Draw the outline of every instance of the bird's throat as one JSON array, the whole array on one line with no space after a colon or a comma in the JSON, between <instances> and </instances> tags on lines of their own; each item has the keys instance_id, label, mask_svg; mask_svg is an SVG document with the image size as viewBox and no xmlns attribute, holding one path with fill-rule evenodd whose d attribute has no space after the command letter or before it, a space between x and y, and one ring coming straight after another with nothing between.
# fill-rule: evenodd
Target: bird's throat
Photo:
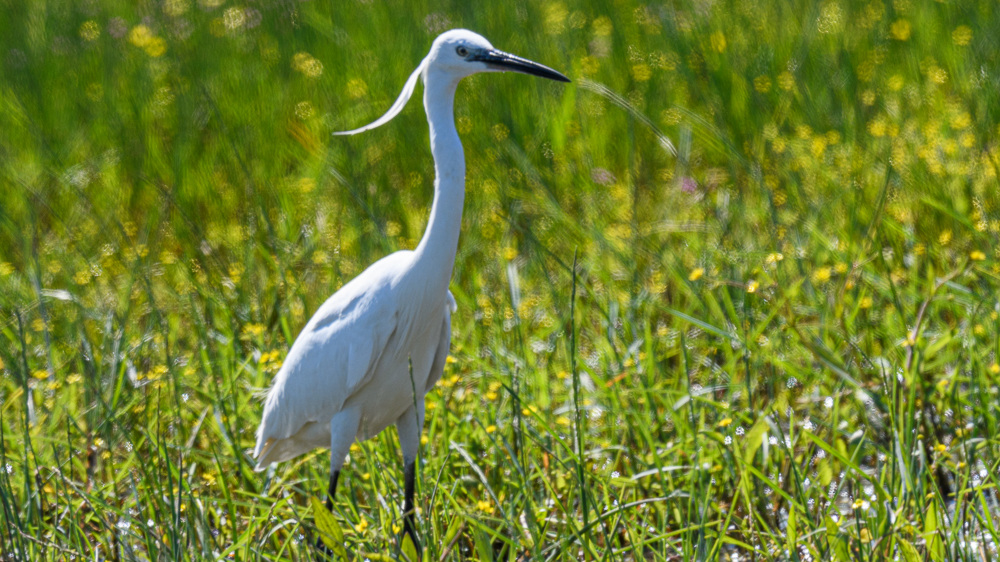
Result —
<instances>
[{"instance_id":1,"label":"bird's throat","mask_svg":"<svg viewBox=\"0 0 1000 562\"><path fill-rule=\"evenodd\" d=\"M457 251L465 192L465 163L463 149L454 122L454 100L457 81L429 71L425 76L424 103L429 125L431 148L435 165L435 191L429 221L424 235L415 251L415 266L425 270L424 279L428 279L429 289L440 289L442 295L448 287Z\"/></svg>"}]
</instances>

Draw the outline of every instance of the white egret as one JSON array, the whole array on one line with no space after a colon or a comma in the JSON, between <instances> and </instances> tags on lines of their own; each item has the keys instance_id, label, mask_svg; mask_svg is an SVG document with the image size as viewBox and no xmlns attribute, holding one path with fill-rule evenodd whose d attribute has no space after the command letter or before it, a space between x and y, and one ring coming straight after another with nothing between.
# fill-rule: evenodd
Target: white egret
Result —
<instances>
[{"instance_id":1,"label":"white egret","mask_svg":"<svg viewBox=\"0 0 1000 562\"><path fill-rule=\"evenodd\" d=\"M417 546L413 503L416 461L424 417L424 396L441 376L451 341L450 317L457 305L448 288L456 256L465 191L465 160L454 118L453 103L459 80L479 72L512 71L568 82L564 75L547 67L498 50L484 38L468 30L450 30L437 37L427 55L408 79L401 93L386 114L369 125L339 134L354 134L380 126L400 113L422 76L424 84L424 101L436 174L434 195L428 226L414 251L399 251L382 258L336 292L318 310L294 342L267 395L254 452L257 471L320 447L330 447L331 463L326 508L331 509L337 481L352 442L373 437L392 424L396 425L403 455L405 480L404 529Z\"/></svg>"}]
</instances>

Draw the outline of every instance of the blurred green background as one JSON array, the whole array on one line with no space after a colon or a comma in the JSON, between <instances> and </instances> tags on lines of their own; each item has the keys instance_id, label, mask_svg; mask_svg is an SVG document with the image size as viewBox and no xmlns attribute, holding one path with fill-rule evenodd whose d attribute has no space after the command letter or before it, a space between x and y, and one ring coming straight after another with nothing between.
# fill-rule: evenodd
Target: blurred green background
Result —
<instances>
[{"instance_id":1,"label":"blurred green background","mask_svg":"<svg viewBox=\"0 0 1000 562\"><path fill-rule=\"evenodd\" d=\"M461 26L484 34L495 46L563 71L575 81L568 86L512 74L472 76L460 88L455 113L467 156L467 199L452 289L458 301L452 355L443 380L428 399L418 500L426 560L803 560L816 559L990 560L997 558L998 383L1000 12L995 1L741 1L379 2L172 0L157 2L0 0L0 509L0 552L13 559L307 560L317 556L309 497L323 495L328 461L323 450L256 475L249 455L265 389L297 333L324 299L377 258L420 240L433 194L433 166L419 97L391 124L357 137L330 137L382 115L439 32ZM393 431L354 447L335 511L347 544L358 559L398 559L402 472Z\"/></svg>"}]
</instances>

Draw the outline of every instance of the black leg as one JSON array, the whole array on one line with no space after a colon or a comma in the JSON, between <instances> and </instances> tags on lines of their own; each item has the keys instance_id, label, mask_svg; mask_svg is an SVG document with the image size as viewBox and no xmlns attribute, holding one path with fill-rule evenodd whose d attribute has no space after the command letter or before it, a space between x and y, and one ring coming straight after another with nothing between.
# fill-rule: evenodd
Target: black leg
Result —
<instances>
[{"instance_id":1,"label":"black leg","mask_svg":"<svg viewBox=\"0 0 1000 562\"><path fill-rule=\"evenodd\" d=\"M332 472L330 477L328 491L328 495L326 501L326 509L332 513L333 502L333 498L334 498L340 471L338 470Z\"/></svg>"},{"instance_id":2,"label":"black leg","mask_svg":"<svg viewBox=\"0 0 1000 562\"><path fill-rule=\"evenodd\" d=\"M328 511L333 512L333 500L340 472L339 470L332 472L330 477L327 497L325 506ZM328 557L333 557L333 551L329 549L319 536L316 540L316 547L320 552Z\"/></svg>"},{"instance_id":3,"label":"black leg","mask_svg":"<svg viewBox=\"0 0 1000 562\"><path fill-rule=\"evenodd\" d=\"M414 500L415 488L415 462L410 462L404 466L405 489L404 510L404 535L409 535L417 551L418 559L421 554L421 548L416 533Z\"/></svg>"}]
</instances>

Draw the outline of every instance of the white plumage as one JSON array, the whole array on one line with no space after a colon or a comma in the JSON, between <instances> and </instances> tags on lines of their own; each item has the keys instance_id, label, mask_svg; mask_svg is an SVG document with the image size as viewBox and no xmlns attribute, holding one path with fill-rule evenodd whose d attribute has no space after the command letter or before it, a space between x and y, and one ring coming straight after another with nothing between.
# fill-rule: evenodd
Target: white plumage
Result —
<instances>
[{"instance_id":1,"label":"white plumage","mask_svg":"<svg viewBox=\"0 0 1000 562\"><path fill-rule=\"evenodd\" d=\"M420 400L441 376L450 343L450 317L456 306L453 296L447 291L437 299L421 299L414 288L405 286L409 280L404 272L412 271L413 252L401 251L381 259L343 287L322 305L297 338L268 394L254 454L258 460L257 471L331 443L331 420L336 413L351 409L358 418L345 420L348 425L357 424L354 435L342 435L348 447L355 438L362 440L376 435L414 405L413 388ZM418 322L421 300L427 301L424 322ZM412 358L414 368L412 386L409 376L409 362Z\"/></svg>"},{"instance_id":2,"label":"white plumage","mask_svg":"<svg viewBox=\"0 0 1000 562\"><path fill-rule=\"evenodd\" d=\"M465 166L463 151L454 122L453 101L458 82L465 76L486 71L516 71L569 82L563 75L546 67L494 49L487 40L468 30L451 30L438 37L427 56L409 78L396 102L384 116L367 126L340 134L355 134L386 123L402 110L421 76L425 84L424 97L436 174L434 199L426 232L415 250L396 252L378 261L341 288L322 305L296 339L268 393L254 451L257 471L320 447L331 448L331 475L327 504L330 508L339 473L352 442L372 437L393 423L397 426L406 469L405 529L416 542L412 504L414 467L424 415L424 396L441 376L450 345L450 319L457 306L448 288L456 254L464 196Z\"/></svg>"}]
</instances>

